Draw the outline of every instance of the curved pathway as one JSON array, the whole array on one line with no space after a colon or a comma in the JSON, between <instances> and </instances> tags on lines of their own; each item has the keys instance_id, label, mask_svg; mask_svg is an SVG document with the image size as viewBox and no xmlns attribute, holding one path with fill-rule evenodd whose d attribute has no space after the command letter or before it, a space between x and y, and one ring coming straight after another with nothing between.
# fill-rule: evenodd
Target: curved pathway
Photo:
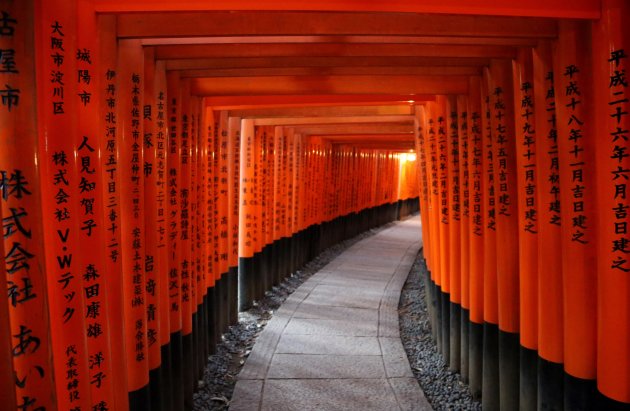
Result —
<instances>
[{"instance_id":1,"label":"curved pathway","mask_svg":"<svg viewBox=\"0 0 630 411\"><path fill-rule=\"evenodd\" d=\"M397 308L401 290L422 242L419 217L415 217L399 222L355 244L302 284L281 306L258 338L238 378L230 407L232 411L337 410L432 410L412 373L400 339Z\"/></svg>"}]
</instances>

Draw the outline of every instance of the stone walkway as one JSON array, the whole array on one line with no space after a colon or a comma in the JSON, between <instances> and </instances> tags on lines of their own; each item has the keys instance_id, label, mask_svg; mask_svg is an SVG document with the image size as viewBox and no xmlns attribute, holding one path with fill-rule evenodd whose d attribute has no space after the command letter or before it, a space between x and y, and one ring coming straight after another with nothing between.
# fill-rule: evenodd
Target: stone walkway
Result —
<instances>
[{"instance_id":1,"label":"stone walkway","mask_svg":"<svg viewBox=\"0 0 630 411\"><path fill-rule=\"evenodd\" d=\"M230 407L231 411L340 410L432 410L412 373L400 339L397 310L400 292L421 244L420 219L416 216L392 226L354 245L310 278L293 293L276 312L257 340L238 378Z\"/></svg>"}]
</instances>

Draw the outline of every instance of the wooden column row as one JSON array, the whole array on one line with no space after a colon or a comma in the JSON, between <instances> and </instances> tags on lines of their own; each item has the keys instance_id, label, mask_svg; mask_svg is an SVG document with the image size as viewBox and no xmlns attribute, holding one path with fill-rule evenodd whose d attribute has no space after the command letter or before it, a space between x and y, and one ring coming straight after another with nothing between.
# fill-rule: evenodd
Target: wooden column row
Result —
<instances>
[{"instance_id":1,"label":"wooden column row","mask_svg":"<svg viewBox=\"0 0 630 411\"><path fill-rule=\"evenodd\" d=\"M537 47L520 49L514 61L493 60L481 77L471 78L468 96L439 96L416 111L416 145L426 263L430 271L428 300L436 342L450 369L459 370L487 409L624 409L630 402L628 323L627 200L626 185L628 170L628 83L625 72L630 34L621 23L629 7L622 1L604 1L602 19L592 23L560 22L558 40L540 42Z\"/></svg>"}]
</instances>

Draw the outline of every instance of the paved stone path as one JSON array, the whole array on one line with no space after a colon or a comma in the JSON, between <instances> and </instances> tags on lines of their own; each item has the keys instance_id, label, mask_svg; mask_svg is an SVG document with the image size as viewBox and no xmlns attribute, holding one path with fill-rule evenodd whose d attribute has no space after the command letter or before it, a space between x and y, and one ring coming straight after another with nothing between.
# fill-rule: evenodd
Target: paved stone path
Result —
<instances>
[{"instance_id":1,"label":"paved stone path","mask_svg":"<svg viewBox=\"0 0 630 411\"><path fill-rule=\"evenodd\" d=\"M239 375L230 407L232 411L339 410L432 410L412 373L400 339L397 309L400 293L421 244L420 220L417 216L395 224L372 236L355 244L310 278L293 293L276 312L257 340L252 351Z\"/></svg>"}]
</instances>

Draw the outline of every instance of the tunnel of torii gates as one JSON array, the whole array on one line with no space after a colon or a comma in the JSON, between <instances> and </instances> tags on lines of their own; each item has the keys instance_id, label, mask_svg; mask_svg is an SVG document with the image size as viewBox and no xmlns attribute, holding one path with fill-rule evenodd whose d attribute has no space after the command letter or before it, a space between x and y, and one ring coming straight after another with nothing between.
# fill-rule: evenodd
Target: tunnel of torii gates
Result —
<instances>
[{"instance_id":1,"label":"tunnel of torii gates","mask_svg":"<svg viewBox=\"0 0 630 411\"><path fill-rule=\"evenodd\" d=\"M120 0L0 0L0 185L3 241L0 287L7 290L5 303L0 304L0 409L5 410L178 410L190 408L193 390L207 358L238 313L325 248L370 228L421 210L430 315L435 343L451 369L458 370L487 410L629 409L630 403L630 192L630 23L630 2L621 0L533 0L525 2L448 0L368 2L353 0L299 2Z\"/></svg>"}]
</instances>

